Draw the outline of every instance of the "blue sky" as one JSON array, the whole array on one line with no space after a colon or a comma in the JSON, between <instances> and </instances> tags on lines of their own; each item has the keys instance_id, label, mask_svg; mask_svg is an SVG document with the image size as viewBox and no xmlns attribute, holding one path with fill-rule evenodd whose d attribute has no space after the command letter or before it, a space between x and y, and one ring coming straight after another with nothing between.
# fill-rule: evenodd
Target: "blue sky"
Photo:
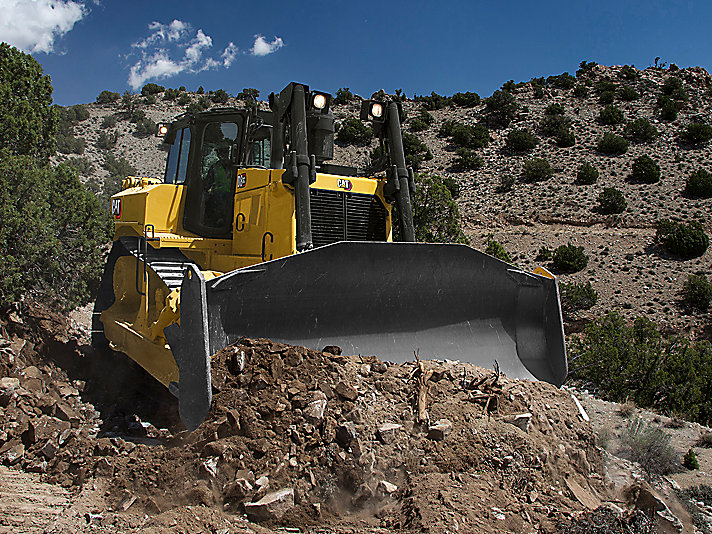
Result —
<instances>
[{"instance_id":1,"label":"blue sky","mask_svg":"<svg viewBox=\"0 0 712 534\"><path fill-rule=\"evenodd\" d=\"M487 97L509 79L517 81L569 71L573 74L583 59L604 64L633 64L642 69L653 63L656 56L679 65L710 67L712 36L708 26L712 16L712 1L647 0L549 1L352 2L240 1L231 2L68 0L0 0L0 39L33 54L53 80L55 102L64 105L93 101L101 90L139 90L144 83L153 82L169 87L223 89L234 95L247 86L259 89L263 98L294 80L333 93L341 86L365 97L382 88L389 92L401 87L408 96L433 92L444 94L470 90Z\"/></svg>"}]
</instances>

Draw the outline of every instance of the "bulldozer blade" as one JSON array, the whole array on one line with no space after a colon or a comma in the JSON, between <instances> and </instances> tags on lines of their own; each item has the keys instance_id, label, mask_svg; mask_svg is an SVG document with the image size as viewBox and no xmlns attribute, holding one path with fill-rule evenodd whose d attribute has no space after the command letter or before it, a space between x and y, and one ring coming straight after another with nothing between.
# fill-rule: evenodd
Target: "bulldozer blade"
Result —
<instances>
[{"instance_id":1,"label":"bulldozer blade","mask_svg":"<svg viewBox=\"0 0 712 534\"><path fill-rule=\"evenodd\" d=\"M557 280L524 271L464 245L405 243L339 242L302 253L236 270L205 282L209 350L211 354L242 337L262 337L319 350L328 345L338 345L348 354L375 355L386 361L400 362L412 360L415 351L424 359L452 359L492 368L495 359L501 371L511 377L537 379L560 385L566 377L567 365Z\"/></svg>"}]
</instances>

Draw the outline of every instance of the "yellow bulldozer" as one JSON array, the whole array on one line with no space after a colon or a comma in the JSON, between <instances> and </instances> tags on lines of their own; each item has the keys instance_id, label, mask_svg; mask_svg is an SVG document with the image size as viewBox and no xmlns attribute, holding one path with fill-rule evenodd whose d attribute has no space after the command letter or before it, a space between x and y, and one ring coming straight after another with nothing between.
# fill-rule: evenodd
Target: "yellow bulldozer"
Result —
<instances>
[{"instance_id":1,"label":"yellow bulldozer","mask_svg":"<svg viewBox=\"0 0 712 534\"><path fill-rule=\"evenodd\" d=\"M269 95L269 110L224 108L180 115L172 123L159 125L167 157L164 179L130 177L110 202L116 231L94 309L93 341L127 354L179 398L179 413L188 430L196 428L205 418L211 406L211 355L242 337L260 337L319 349L336 344L349 354L376 355L387 361L402 362L412 358L414 349L432 359L456 359L490 367L495 360L507 376L545 380L558 385L566 378L567 366L557 280L544 271L530 273L464 245L415 243L411 198L415 188L413 171L405 165L399 102L363 100L360 119L370 122L385 157L378 168L366 171L328 163L334 156L334 122L330 95L293 82L278 94ZM393 243L394 225L398 225L400 241Z\"/></svg>"}]
</instances>

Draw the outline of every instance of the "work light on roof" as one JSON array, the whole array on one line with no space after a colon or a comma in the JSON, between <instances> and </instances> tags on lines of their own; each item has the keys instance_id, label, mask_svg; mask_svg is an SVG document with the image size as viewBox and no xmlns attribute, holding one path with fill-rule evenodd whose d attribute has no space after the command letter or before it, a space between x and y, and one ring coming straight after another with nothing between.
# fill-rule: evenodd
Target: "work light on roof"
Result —
<instances>
[{"instance_id":1,"label":"work light on roof","mask_svg":"<svg viewBox=\"0 0 712 534\"><path fill-rule=\"evenodd\" d=\"M374 118L378 118L382 117L383 113L383 106L381 103L377 102L373 102L371 106L370 113Z\"/></svg>"},{"instance_id":2,"label":"work light on roof","mask_svg":"<svg viewBox=\"0 0 712 534\"><path fill-rule=\"evenodd\" d=\"M313 104L314 108L321 110L324 109L327 103L327 100L325 95L320 93L316 93L313 97Z\"/></svg>"}]
</instances>

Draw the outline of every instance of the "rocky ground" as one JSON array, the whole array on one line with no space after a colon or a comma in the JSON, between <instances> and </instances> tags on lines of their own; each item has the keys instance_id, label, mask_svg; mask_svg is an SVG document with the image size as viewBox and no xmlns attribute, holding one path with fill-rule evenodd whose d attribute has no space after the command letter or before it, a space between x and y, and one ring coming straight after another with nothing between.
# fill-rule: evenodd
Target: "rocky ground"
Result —
<instances>
[{"instance_id":1,"label":"rocky ground","mask_svg":"<svg viewBox=\"0 0 712 534\"><path fill-rule=\"evenodd\" d=\"M86 328L40 309L22 308L7 314L0 326L0 532L199 532L578 532L570 529L606 518L620 524L655 523L666 531L694 532L689 507L701 526L712 520L712 510L677 497L676 489L711 483L712 451L703 446L710 429L597 400L584 392L537 382L512 380L488 370L452 361L394 364L342 354L334 346L323 352L246 338L217 354L213 363L214 407L206 421L193 433L185 432L178 421L175 400L119 354L96 354L87 345ZM631 459L624 432L637 417L670 435L674 449L672 476L651 478ZM678 465L683 454L692 447L699 457L700 469L691 473ZM424 405L416 401L424 390Z\"/></svg>"}]
</instances>

